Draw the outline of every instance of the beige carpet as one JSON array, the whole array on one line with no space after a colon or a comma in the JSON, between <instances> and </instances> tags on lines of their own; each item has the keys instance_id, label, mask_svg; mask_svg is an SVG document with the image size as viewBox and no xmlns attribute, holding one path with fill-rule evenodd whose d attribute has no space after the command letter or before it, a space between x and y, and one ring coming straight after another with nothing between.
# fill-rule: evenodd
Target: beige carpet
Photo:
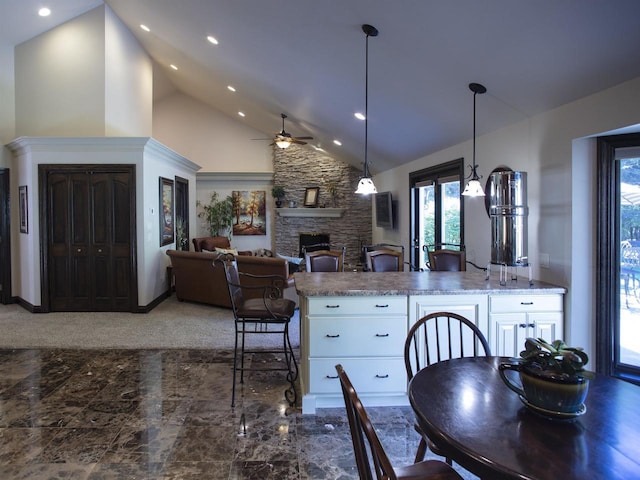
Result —
<instances>
[{"instance_id":1,"label":"beige carpet","mask_svg":"<svg viewBox=\"0 0 640 480\"><path fill-rule=\"evenodd\" d=\"M173 295L147 314L138 314L103 312L80 313L76 312L66 312L42 314L33 314L17 305L0 305L0 348L125 348L201 348L232 349L234 345L234 325L232 313L229 309L178 301ZM278 348L281 344L281 335L252 335L252 346L259 348ZM297 311L290 325L290 337L294 347L299 347L299 311Z\"/></svg>"}]
</instances>

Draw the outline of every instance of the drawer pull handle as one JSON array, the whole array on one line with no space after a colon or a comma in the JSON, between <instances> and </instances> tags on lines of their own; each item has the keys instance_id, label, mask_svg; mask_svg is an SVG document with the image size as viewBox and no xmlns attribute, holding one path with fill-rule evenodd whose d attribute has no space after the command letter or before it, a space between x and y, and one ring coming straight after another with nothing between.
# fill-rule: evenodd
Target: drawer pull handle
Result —
<instances>
[{"instance_id":1,"label":"drawer pull handle","mask_svg":"<svg viewBox=\"0 0 640 480\"><path fill-rule=\"evenodd\" d=\"M376 374L376 378L384 379L385 378L389 378L389 375L388 374L384 375Z\"/></svg>"},{"instance_id":2,"label":"drawer pull handle","mask_svg":"<svg viewBox=\"0 0 640 480\"><path fill-rule=\"evenodd\" d=\"M531 323L527 324L522 323L518 325L520 326L518 327L523 328L527 328L527 327L531 328L535 328L535 323Z\"/></svg>"},{"instance_id":3,"label":"drawer pull handle","mask_svg":"<svg viewBox=\"0 0 640 480\"><path fill-rule=\"evenodd\" d=\"M326 375L326 378L329 379L337 379L340 378L336 375L334 376L328 375Z\"/></svg>"},{"instance_id":4,"label":"drawer pull handle","mask_svg":"<svg viewBox=\"0 0 640 480\"><path fill-rule=\"evenodd\" d=\"M521 305L532 305L535 303L531 301L532 302L521 302Z\"/></svg>"},{"instance_id":5,"label":"drawer pull handle","mask_svg":"<svg viewBox=\"0 0 640 480\"><path fill-rule=\"evenodd\" d=\"M528 326L531 328L535 328L535 323L530 323Z\"/></svg>"},{"instance_id":6,"label":"drawer pull handle","mask_svg":"<svg viewBox=\"0 0 640 480\"><path fill-rule=\"evenodd\" d=\"M389 337L389 334L387 333L385 334L375 334L376 337Z\"/></svg>"},{"instance_id":7,"label":"drawer pull handle","mask_svg":"<svg viewBox=\"0 0 640 480\"><path fill-rule=\"evenodd\" d=\"M326 308L339 308L339 305L326 305Z\"/></svg>"},{"instance_id":8,"label":"drawer pull handle","mask_svg":"<svg viewBox=\"0 0 640 480\"><path fill-rule=\"evenodd\" d=\"M520 325L519 323L519 328L526 328L527 326L527 324L521 323Z\"/></svg>"},{"instance_id":9,"label":"drawer pull handle","mask_svg":"<svg viewBox=\"0 0 640 480\"><path fill-rule=\"evenodd\" d=\"M388 308L389 306L388 304L380 305L381 304L376 304L375 307L378 308Z\"/></svg>"},{"instance_id":10,"label":"drawer pull handle","mask_svg":"<svg viewBox=\"0 0 640 480\"><path fill-rule=\"evenodd\" d=\"M333 335L327 334L326 333L326 337L329 338L337 338L341 335L337 334Z\"/></svg>"}]
</instances>

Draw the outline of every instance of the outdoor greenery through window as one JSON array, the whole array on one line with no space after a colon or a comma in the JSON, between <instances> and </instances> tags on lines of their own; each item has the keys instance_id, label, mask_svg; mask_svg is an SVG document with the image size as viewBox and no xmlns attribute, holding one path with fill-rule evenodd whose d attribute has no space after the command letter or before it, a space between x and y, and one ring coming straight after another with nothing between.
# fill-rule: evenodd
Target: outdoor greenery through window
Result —
<instances>
[{"instance_id":1,"label":"outdoor greenery through window","mask_svg":"<svg viewBox=\"0 0 640 480\"><path fill-rule=\"evenodd\" d=\"M461 186L463 182L463 160L459 159L448 163L411 173L410 178L412 214L411 230L412 246L412 264L420 268L424 268L427 262L426 248L433 248L438 245L447 244L449 248L458 248L454 246L464 245L463 218L463 204L461 194Z\"/></svg>"}]
</instances>

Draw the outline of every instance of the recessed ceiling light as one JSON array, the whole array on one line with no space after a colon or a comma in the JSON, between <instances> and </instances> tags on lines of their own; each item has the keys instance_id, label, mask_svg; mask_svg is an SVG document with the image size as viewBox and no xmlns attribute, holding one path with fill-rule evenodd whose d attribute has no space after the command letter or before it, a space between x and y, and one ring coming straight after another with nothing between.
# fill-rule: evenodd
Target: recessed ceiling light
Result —
<instances>
[{"instance_id":1,"label":"recessed ceiling light","mask_svg":"<svg viewBox=\"0 0 640 480\"><path fill-rule=\"evenodd\" d=\"M40 8L38 12L39 16L45 17L50 15L51 13L50 9L45 7L41 8Z\"/></svg>"},{"instance_id":2,"label":"recessed ceiling light","mask_svg":"<svg viewBox=\"0 0 640 480\"><path fill-rule=\"evenodd\" d=\"M240 111L238 113L239 116L244 117L245 117L245 116L244 112Z\"/></svg>"},{"instance_id":3,"label":"recessed ceiling light","mask_svg":"<svg viewBox=\"0 0 640 480\"><path fill-rule=\"evenodd\" d=\"M338 146L342 146L342 144L339 140L335 139L334 141L333 139L333 143Z\"/></svg>"},{"instance_id":4,"label":"recessed ceiling light","mask_svg":"<svg viewBox=\"0 0 640 480\"><path fill-rule=\"evenodd\" d=\"M227 88L229 90L232 92L236 92L235 86L234 88L232 85L228 85Z\"/></svg>"},{"instance_id":5,"label":"recessed ceiling light","mask_svg":"<svg viewBox=\"0 0 640 480\"><path fill-rule=\"evenodd\" d=\"M140 24L140 28L147 32L150 32L150 30L146 25L142 24Z\"/></svg>"},{"instance_id":6,"label":"recessed ceiling light","mask_svg":"<svg viewBox=\"0 0 640 480\"><path fill-rule=\"evenodd\" d=\"M357 119L361 120L365 120L366 119L365 115L360 112L356 112L354 115Z\"/></svg>"},{"instance_id":7,"label":"recessed ceiling light","mask_svg":"<svg viewBox=\"0 0 640 480\"><path fill-rule=\"evenodd\" d=\"M172 64L169 66L174 70L178 70L178 67Z\"/></svg>"},{"instance_id":8,"label":"recessed ceiling light","mask_svg":"<svg viewBox=\"0 0 640 480\"><path fill-rule=\"evenodd\" d=\"M215 45L217 45L219 44L218 40L214 37L210 35L208 37L207 35L207 40L211 43Z\"/></svg>"}]
</instances>

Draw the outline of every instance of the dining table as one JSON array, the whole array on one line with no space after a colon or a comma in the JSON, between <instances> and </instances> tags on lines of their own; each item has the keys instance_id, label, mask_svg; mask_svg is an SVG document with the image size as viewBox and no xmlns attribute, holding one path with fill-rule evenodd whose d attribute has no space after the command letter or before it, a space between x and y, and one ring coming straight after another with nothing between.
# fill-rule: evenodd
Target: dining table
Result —
<instances>
[{"instance_id":1,"label":"dining table","mask_svg":"<svg viewBox=\"0 0 640 480\"><path fill-rule=\"evenodd\" d=\"M483 479L524 479L531 480L558 479L621 480L640 479L640 386L613 377L597 374L591 379L584 409L572 414L536 411L526 405L526 400L508 388L500 377L498 368L501 363L512 361L505 357L465 357L432 364L416 373L409 385L409 399L421 429L446 457ZM517 371L507 371L515 383L519 382Z\"/></svg>"}]
</instances>

